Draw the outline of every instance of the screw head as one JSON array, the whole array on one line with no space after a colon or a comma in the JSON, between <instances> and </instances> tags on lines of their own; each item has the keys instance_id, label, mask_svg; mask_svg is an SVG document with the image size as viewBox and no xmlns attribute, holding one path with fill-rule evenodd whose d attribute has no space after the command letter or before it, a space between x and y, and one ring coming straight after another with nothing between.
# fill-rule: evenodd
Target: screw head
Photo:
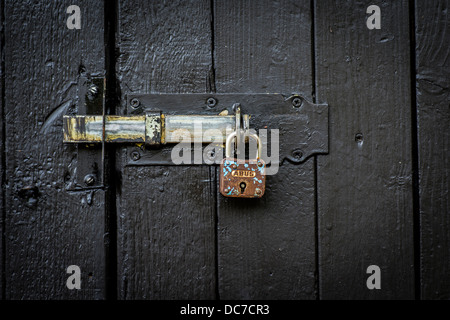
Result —
<instances>
[{"instance_id":1,"label":"screw head","mask_svg":"<svg viewBox=\"0 0 450 320\"><path fill-rule=\"evenodd\" d=\"M361 143L363 140L363 134L361 133L357 133L355 136L355 141L359 143Z\"/></svg>"},{"instance_id":2,"label":"screw head","mask_svg":"<svg viewBox=\"0 0 450 320\"><path fill-rule=\"evenodd\" d=\"M259 166L257 167L262 167L263 165L263 163L262 162L258 160L257 165Z\"/></svg>"},{"instance_id":3,"label":"screw head","mask_svg":"<svg viewBox=\"0 0 450 320\"><path fill-rule=\"evenodd\" d=\"M208 159L213 160L214 160L216 155L215 150L216 149L212 148L206 151L206 149L205 149Z\"/></svg>"},{"instance_id":4,"label":"screw head","mask_svg":"<svg viewBox=\"0 0 450 320\"><path fill-rule=\"evenodd\" d=\"M130 155L131 159L134 161L136 161L140 159L140 154L139 152L135 150L136 151L133 151Z\"/></svg>"},{"instance_id":5,"label":"screw head","mask_svg":"<svg viewBox=\"0 0 450 320\"><path fill-rule=\"evenodd\" d=\"M292 104L295 107L300 107L302 103L301 98L297 97L295 97L294 99L293 97Z\"/></svg>"},{"instance_id":6,"label":"screw head","mask_svg":"<svg viewBox=\"0 0 450 320\"><path fill-rule=\"evenodd\" d=\"M133 98L132 100L131 98L130 105L131 107L135 109L139 107L140 103L139 99L135 98Z\"/></svg>"},{"instance_id":7,"label":"screw head","mask_svg":"<svg viewBox=\"0 0 450 320\"><path fill-rule=\"evenodd\" d=\"M84 177L84 183L88 186L92 186L95 182L95 175L93 174L89 174Z\"/></svg>"},{"instance_id":8,"label":"screw head","mask_svg":"<svg viewBox=\"0 0 450 320\"><path fill-rule=\"evenodd\" d=\"M232 169L237 169L237 165L234 163L231 165Z\"/></svg>"},{"instance_id":9,"label":"screw head","mask_svg":"<svg viewBox=\"0 0 450 320\"><path fill-rule=\"evenodd\" d=\"M91 84L87 90L87 99L91 101L95 99L97 95L99 90L97 86L95 84Z\"/></svg>"},{"instance_id":10,"label":"screw head","mask_svg":"<svg viewBox=\"0 0 450 320\"><path fill-rule=\"evenodd\" d=\"M88 88L90 89L88 89L90 93L94 95L98 93L98 87L94 84L93 84Z\"/></svg>"},{"instance_id":11,"label":"screw head","mask_svg":"<svg viewBox=\"0 0 450 320\"><path fill-rule=\"evenodd\" d=\"M300 160L303 156L303 152L299 149L295 149L297 150L292 151L292 155L296 160Z\"/></svg>"},{"instance_id":12,"label":"screw head","mask_svg":"<svg viewBox=\"0 0 450 320\"><path fill-rule=\"evenodd\" d=\"M217 102L217 100L215 98L211 97L207 99L206 103L209 108L212 108L216 106Z\"/></svg>"},{"instance_id":13,"label":"screw head","mask_svg":"<svg viewBox=\"0 0 450 320\"><path fill-rule=\"evenodd\" d=\"M258 188L257 189L256 187L255 192L257 195L261 195L262 194L262 190Z\"/></svg>"}]
</instances>

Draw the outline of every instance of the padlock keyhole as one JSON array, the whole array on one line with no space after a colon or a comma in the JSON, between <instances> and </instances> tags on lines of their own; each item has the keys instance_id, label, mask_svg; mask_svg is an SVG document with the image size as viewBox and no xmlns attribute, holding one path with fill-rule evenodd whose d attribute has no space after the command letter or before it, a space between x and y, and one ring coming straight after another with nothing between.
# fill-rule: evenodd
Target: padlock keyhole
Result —
<instances>
[{"instance_id":1,"label":"padlock keyhole","mask_svg":"<svg viewBox=\"0 0 450 320\"><path fill-rule=\"evenodd\" d=\"M246 183L245 182L241 182L239 186L240 186L241 192L241 194L243 194L245 190L246 186Z\"/></svg>"}]
</instances>

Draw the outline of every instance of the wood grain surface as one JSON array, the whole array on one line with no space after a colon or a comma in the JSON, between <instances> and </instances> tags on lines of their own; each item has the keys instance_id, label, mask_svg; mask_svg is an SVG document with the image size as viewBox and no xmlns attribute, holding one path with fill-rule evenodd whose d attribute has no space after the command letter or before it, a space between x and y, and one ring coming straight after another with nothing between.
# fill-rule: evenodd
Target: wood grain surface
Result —
<instances>
[{"instance_id":1,"label":"wood grain surface","mask_svg":"<svg viewBox=\"0 0 450 320\"><path fill-rule=\"evenodd\" d=\"M450 45L450 22L448 12L448 1L416 1L416 10L415 14L416 22L416 82L418 149L419 184L420 234L421 250L420 254L421 272L421 299L450 299L450 207L449 194L450 178L449 174L450 162L450 91L449 87L450 71L449 51Z\"/></svg>"},{"instance_id":2,"label":"wood grain surface","mask_svg":"<svg viewBox=\"0 0 450 320\"><path fill-rule=\"evenodd\" d=\"M316 82L317 100L328 102L330 109L330 155L318 157L319 257L320 267L320 298L325 299L414 299L414 261L411 108L409 32L409 13L407 1L386 2L380 7L382 14L381 29L369 30L365 24L365 12L371 1L354 2L350 1L335 3L331 1L316 1L315 6ZM372 264L381 268L381 290L369 290L366 285L367 269Z\"/></svg>"},{"instance_id":3,"label":"wood grain surface","mask_svg":"<svg viewBox=\"0 0 450 320\"><path fill-rule=\"evenodd\" d=\"M6 179L3 183L5 195L4 249L5 257L4 273L5 299L104 299L104 196L101 190L86 192L66 192L65 178L77 164L73 147L62 145L62 115L76 105L76 85L80 70L102 74L104 69L103 26L103 6L101 2L91 3L80 1L82 30L69 30L66 25L68 1L37 2L33 1L11 2L7 1L4 8L4 75L5 83L4 100L5 149ZM78 265L81 270L82 290L69 290L66 286L67 275L66 270L69 265Z\"/></svg>"},{"instance_id":4,"label":"wood grain surface","mask_svg":"<svg viewBox=\"0 0 450 320\"><path fill-rule=\"evenodd\" d=\"M247 0L193 0L37 1L25 0L17 2L0 0L0 185L0 299L117 299L124 300L225 299L450 299L449 111L449 28L448 1L389 1ZM63 143L62 116L82 111L77 84L81 75L106 77L108 113L126 115L128 94L181 93L299 93L312 102L329 104L329 154L312 157L300 165L284 161L275 176L267 176L265 196L261 199L230 199L219 194L219 172L215 166L128 166L131 149L144 153L144 146L122 145L106 148L106 187L68 191L70 182L80 173L76 146ZM81 30L67 29L67 6L74 4L81 8ZM369 265L379 265L381 272L381 289L369 290L366 285ZM81 290L69 290L66 286L70 264L81 268ZM381 29L367 29L368 6L375 4L381 9Z\"/></svg>"},{"instance_id":5,"label":"wood grain surface","mask_svg":"<svg viewBox=\"0 0 450 320\"><path fill-rule=\"evenodd\" d=\"M0 300L4 300L5 290L4 284L5 280L4 266L5 264L4 243L4 226L6 213L5 198L5 165L6 158L5 155L5 146L6 134L4 124L4 88L5 84L4 73L4 59L1 59L0 66L0 182L2 190L0 200L0 276ZM1 0L0 5L0 57L3 57L4 45L4 4Z\"/></svg>"},{"instance_id":6,"label":"wood grain surface","mask_svg":"<svg viewBox=\"0 0 450 320\"><path fill-rule=\"evenodd\" d=\"M138 168L132 167L123 169L121 186L118 198L118 282L120 299L216 299L215 213L214 176L207 167L153 167ZM127 93L199 93L208 91L211 62L210 1L169 1L165 2L121 1L119 12L119 49L121 54L118 61L118 76L124 105Z\"/></svg>"},{"instance_id":7,"label":"wood grain surface","mask_svg":"<svg viewBox=\"0 0 450 320\"><path fill-rule=\"evenodd\" d=\"M267 176L265 196L259 200L249 200L218 198L218 265L219 291L221 299L314 299L316 295L315 240L314 161L310 158L305 164L294 165L287 162L280 167L277 175ZM280 93L288 95L292 93L301 93L310 99L312 95L311 20L310 1L214 1L214 40L215 84L217 92L237 92Z\"/></svg>"}]
</instances>

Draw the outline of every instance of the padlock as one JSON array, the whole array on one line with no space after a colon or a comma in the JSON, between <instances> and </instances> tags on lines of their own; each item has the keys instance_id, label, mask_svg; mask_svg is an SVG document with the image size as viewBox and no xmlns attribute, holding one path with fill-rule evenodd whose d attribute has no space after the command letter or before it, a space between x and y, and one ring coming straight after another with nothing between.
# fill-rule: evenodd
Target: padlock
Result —
<instances>
[{"instance_id":1,"label":"padlock","mask_svg":"<svg viewBox=\"0 0 450 320\"><path fill-rule=\"evenodd\" d=\"M220 167L220 191L223 196L227 197L250 198L261 198L265 191L265 162L260 158L262 145L259 137L255 134L248 134L249 138L255 139L257 143L257 157L254 159L242 160L231 157L231 150L230 146L237 133L233 132L227 137L225 151L225 157L222 161Z\"/></svg>"}]
</instances>

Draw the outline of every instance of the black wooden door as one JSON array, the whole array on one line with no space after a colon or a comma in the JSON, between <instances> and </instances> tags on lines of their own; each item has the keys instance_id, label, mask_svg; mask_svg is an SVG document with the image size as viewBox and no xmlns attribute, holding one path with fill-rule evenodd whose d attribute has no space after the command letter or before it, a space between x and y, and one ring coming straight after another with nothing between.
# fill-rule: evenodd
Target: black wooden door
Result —
<instances>
[{"instance_id":1,"label":"black wooden door","mask_svg":"<svg viewBox=\"0 0 450 320\"><path fill-rule=\"evenodd\" d=\"M191 0L154 1L128 0L104 1L1 1L1 184L1 299L342 299L450 299L449 138L449 32L448 1L415 1ZM191 93L299 93L312 102L329 104L329 154L312 156L300 165L284 161L276 175L267 177L265 196L259 200L225 199L218 191L219 173L217 166L129 165L130 146L106 145L104 152L104 186L74 189L70 185L83 163L78 147L62 142L62 116L79 112L79 79L85 76L106 78L105 108L108 114L125 115L128 94ZM81 288L67 287L68 266L80 267ZM68 28L69 5L80 7L80 28ZM369 288L370 267L379 266L381 288ZM369 6L376 5L380 13L376 18Z\"/></svg>"}]
</instances>

